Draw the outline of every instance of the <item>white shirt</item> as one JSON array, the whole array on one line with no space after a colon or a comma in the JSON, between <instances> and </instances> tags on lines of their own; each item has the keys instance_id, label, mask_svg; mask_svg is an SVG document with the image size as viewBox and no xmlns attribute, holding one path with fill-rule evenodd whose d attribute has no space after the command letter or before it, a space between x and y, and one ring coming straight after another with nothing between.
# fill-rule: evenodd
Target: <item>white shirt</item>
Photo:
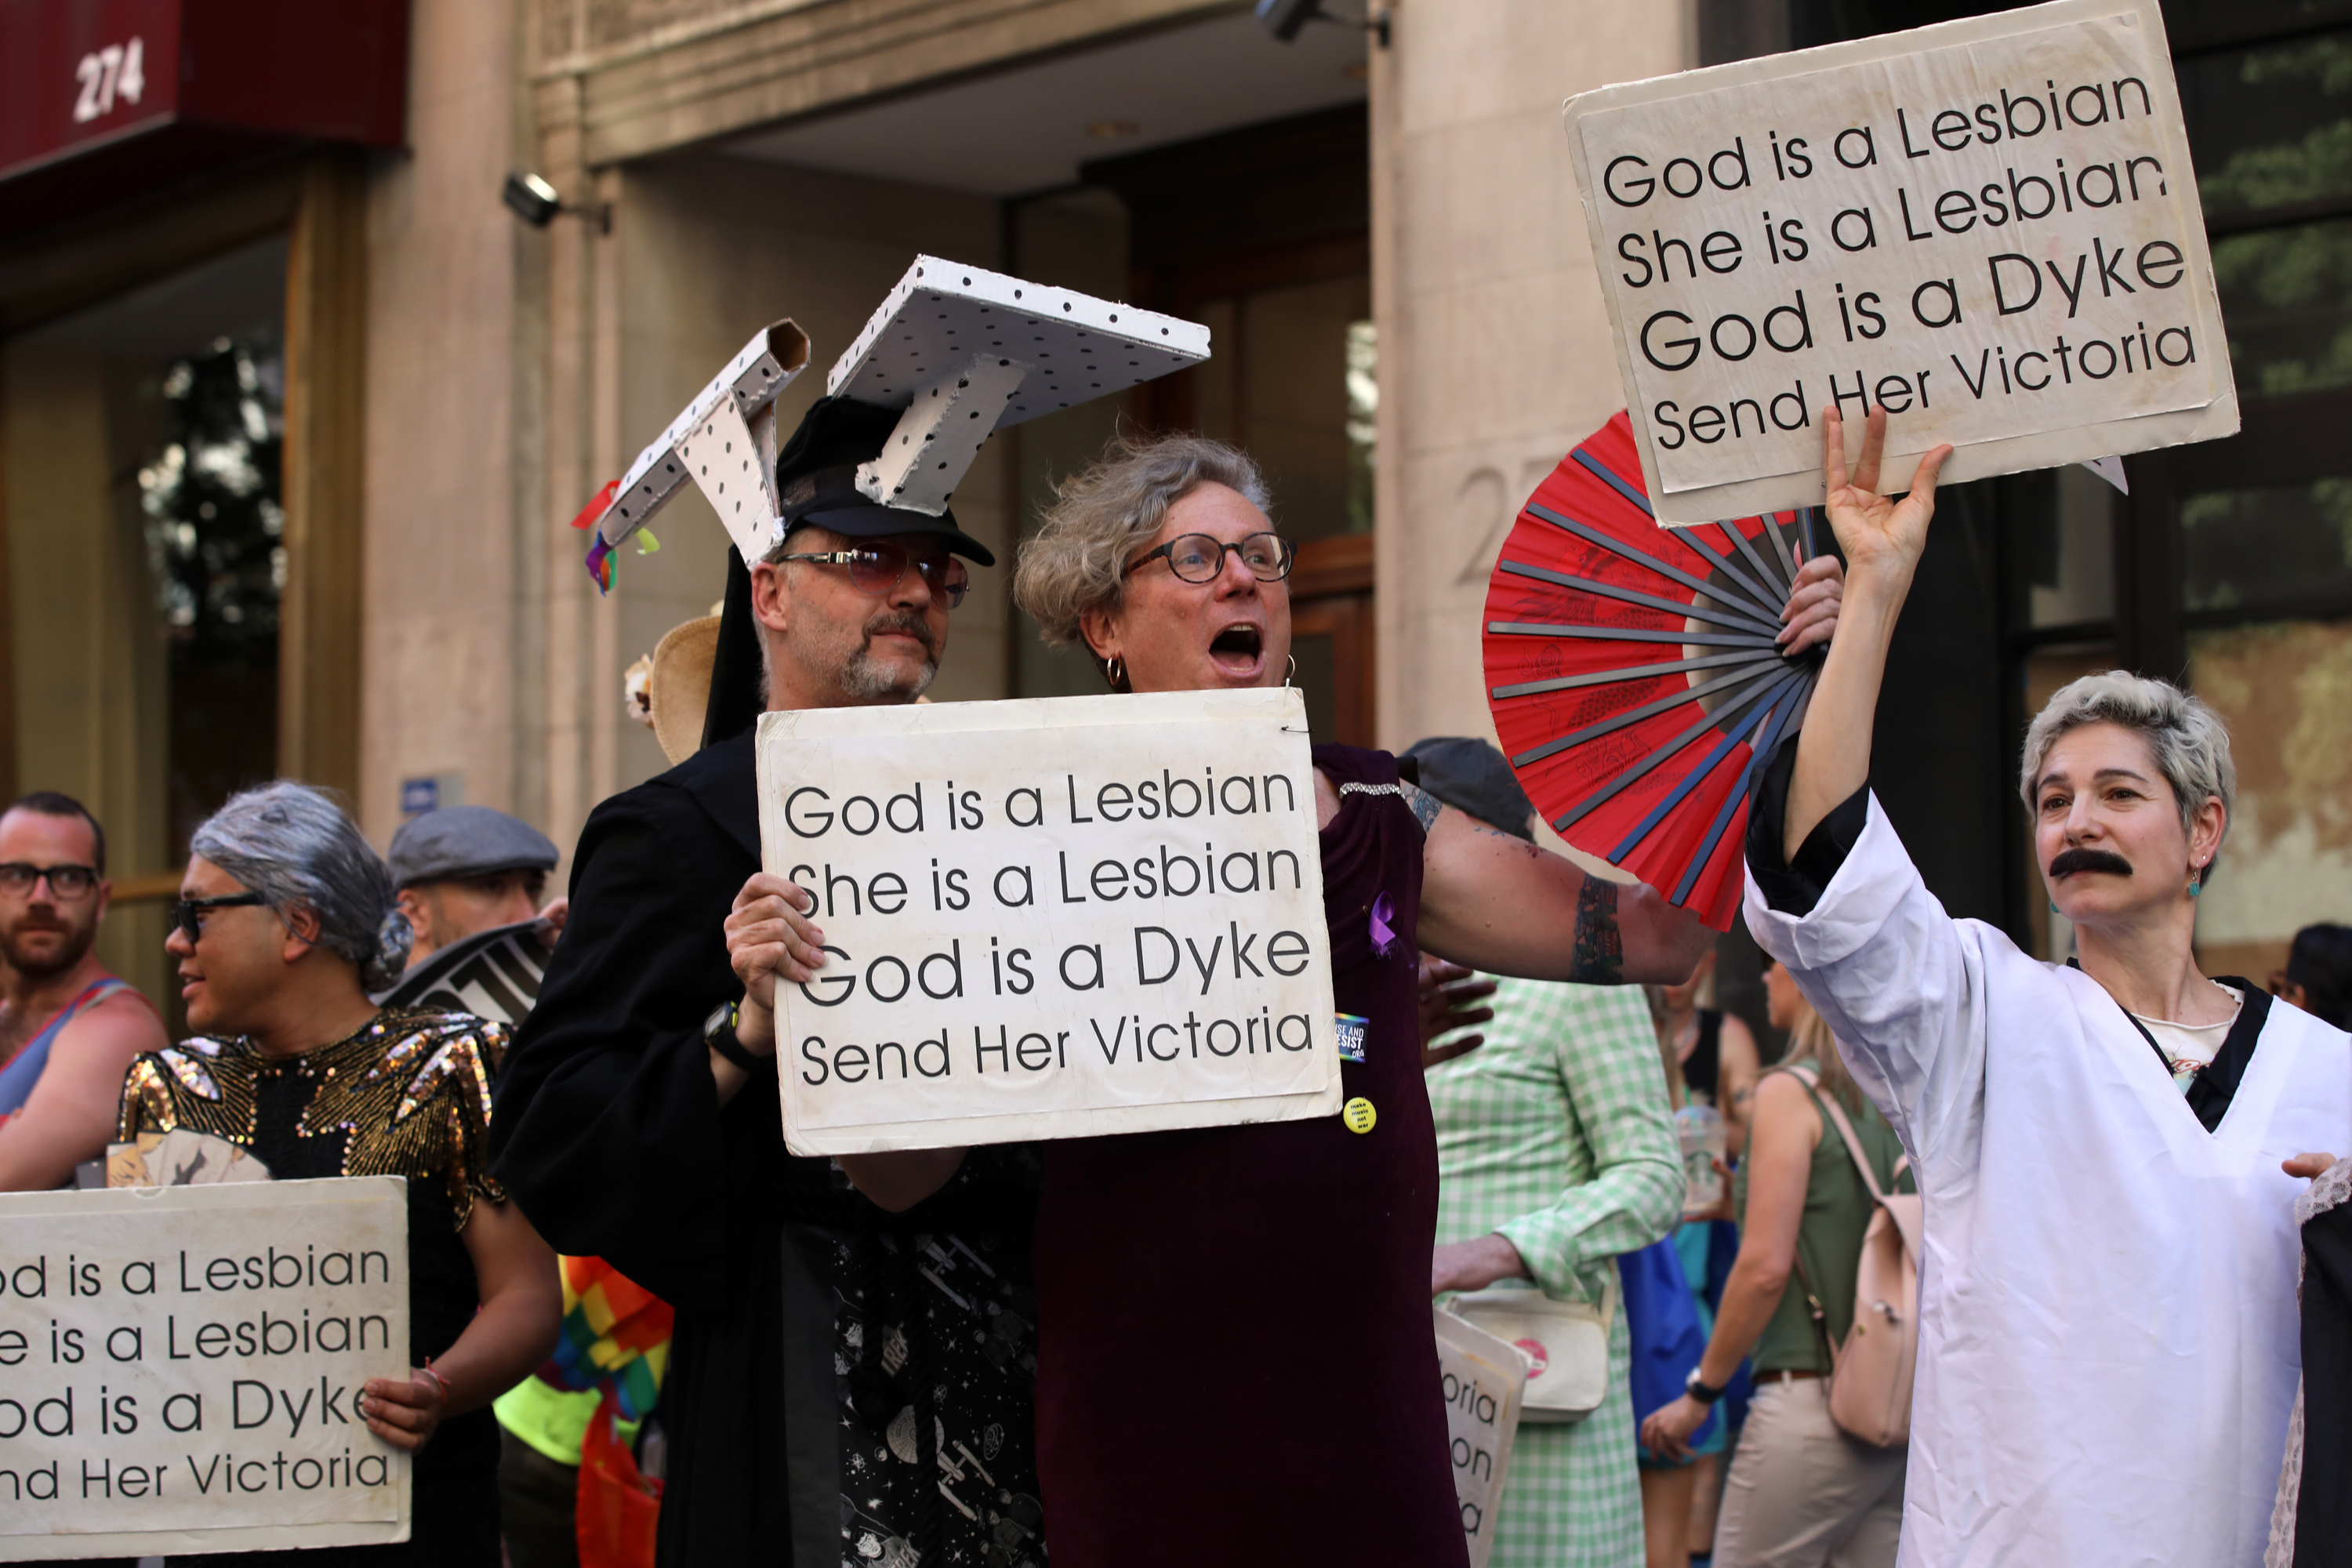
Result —
<instances>
[{"instance_id":1,"label":"white shirt","mask_svg":"<svg viewBox=\"0 0 2352 1568\"><path fill-rule=\"evenodd\" d=\"M2231 1016L2213 1025L2197 1026L2132 1014L2171 1063L2175 1086L2185 1095L2193 1083L2198 1070L2211 1064L2218 1057L2243 1008L2244 995L2235 988L2213 983L2233 999Z\"/></svg>"},{"instance_id":2,"label":"white shirt","mask_svg":"<svg viewBox=\"0 0 2352 1568\"><path fill-rule=\"evenodd\" d=\"M2352 1149L2352 1062L2345 1035L2276 1002L2220 1130L2207 1132L2116 1001L2085 973L2031 959L1994 928L1948 917L1926 889L1874 797L1864 833L1810 915L1771 911L1751 880L1745 905L1751 931L1830 1023L1857 1080L1900 1134L1926 1194L1920 1348L1899 1563L1906 1568L2260 1564L2299 1367L2294 1201L2304 1184L2278 1168L2296 1152Z\"/></svg>"}]
</instances>

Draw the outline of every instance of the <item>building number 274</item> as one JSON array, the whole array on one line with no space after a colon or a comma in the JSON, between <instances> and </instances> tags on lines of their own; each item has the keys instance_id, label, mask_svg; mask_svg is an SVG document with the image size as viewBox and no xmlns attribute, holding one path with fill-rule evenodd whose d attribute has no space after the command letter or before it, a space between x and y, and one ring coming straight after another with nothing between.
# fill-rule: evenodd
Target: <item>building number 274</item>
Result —
<instances>
[{"instance_id":1,"label":"building number 274","mask_svg":"<svg viewBox=\"0 0 2352 1568\"><path fill-rule=\"evenodd\" d=\"M80 89L72 113L75 123L85 123L110 113L118 99L132 103L140 102L144 88L142 40L135 36L125 45L112 45L81 57L75 72Z\"/></svg>"}]
</instances>

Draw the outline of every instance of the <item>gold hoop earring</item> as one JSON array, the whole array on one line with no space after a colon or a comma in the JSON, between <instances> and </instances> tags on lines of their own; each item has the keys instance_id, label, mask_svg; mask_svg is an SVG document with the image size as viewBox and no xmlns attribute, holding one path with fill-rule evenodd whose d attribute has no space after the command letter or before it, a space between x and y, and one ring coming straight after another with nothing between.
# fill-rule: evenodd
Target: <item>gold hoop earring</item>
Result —
<instances>
[{"instance_id":1,"label":"gold hoop earring","mask_svg":"<svg viewBox=\"0 0 2352 1568\"><path fill-rule=\"evenodd\" d=\"M1108 680L1114 690L1118 689L1124 678L1123 663L1118 658L1113 657L1105 661L1106 673Z\"/></svg>"}]
</instances>

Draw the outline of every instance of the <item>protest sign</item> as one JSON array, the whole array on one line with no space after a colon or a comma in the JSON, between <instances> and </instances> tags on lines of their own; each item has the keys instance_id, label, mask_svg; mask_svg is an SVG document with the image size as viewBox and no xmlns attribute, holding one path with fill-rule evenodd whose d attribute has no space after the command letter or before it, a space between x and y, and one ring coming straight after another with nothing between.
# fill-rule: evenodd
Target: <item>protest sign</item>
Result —
<instances>
[{"instance_id":1,"label":"protest sign","mask_svg":"<svg viewBox=\"0 0 2352 1568\"><path fill-rule=\"evenodd\" d=\"M758 746L763 865L810 892L830 961L812 982L778 986L780 1078L786 1143L797 1154L831 1154L1296 1119L1339 1110L1340 1074L1307 725L1299 692L1277 689L778 712L761 717Z\"/></svg>"},{"instance_id":2,"label":"protest sign","mask_svg":"<svg viewBox=\"0 0 2352 1568\"><path fill-rule=\"evenodd\" d=\"M1567 102L1568 131L1651 501L1660 521L1686 524L1822 502L1822 410L1834 401L1848 422L1883 406L1890 421L1884 491L1906 488L1922 455L1946 440L1958 445L1942 478L1955 481L2229 435L2238 428L2236 396L2185 131L2157 0L2061 0L2046 5L1588 92Z\"/></svg>"},{"instance_id":3,"label":"protest sign","mask_svg":"<svg viewBox=\"0 0 2352 1568\"><path fill-rule=\"evenodd\" d=\"M0 1194L0 1561L184 1554L393 1542L409 1539L409 1458L369 1433L354 1402L368 1377L405 1375L409 1367L407 1203L400 1177Z\"/></svg>"},{"instance_id":4,"label":"protest sign","mask_svg":"<svg viewBox=\"0 0 2352 1568\"><path fill-rule=\"evenodd\" d=\"M1492 1549L1528 1368L1519 1350L1439 1306L1433 1309L1433 1321L1457 1500L1472 1568L1484 1568Z\"/></svg>"}]
</instances>

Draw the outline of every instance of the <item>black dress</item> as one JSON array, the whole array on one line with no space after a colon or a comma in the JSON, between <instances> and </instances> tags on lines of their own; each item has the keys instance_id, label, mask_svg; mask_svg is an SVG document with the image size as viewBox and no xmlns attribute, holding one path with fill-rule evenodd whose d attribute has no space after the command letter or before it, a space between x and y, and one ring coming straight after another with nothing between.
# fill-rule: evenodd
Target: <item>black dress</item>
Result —
<instances>
[{"instance_id":1,"label":"black dress","mask_svg":"<svg viewBox=\"0 0 2352 1568\"><path fill-rule=\"evenodd\" d=\"M725 953L723 922L738 889L760 868L755 763L750 732L707 747L676 770L604 802L591 816L576 850L569 921L499 1090L490 1142L497 1174L560 1252L603 1257L677 1310L663 1406L670 1447L657 1552L663 1564L893 1563L917 1551L927 1568L966 1563L1011 1568L1043 1560L1032 1411L1035 1345L1026 1244L1036 1184L1034 1159L1021 1149L979 1150L944 1191L902 1215L886 1215L854 1192L829 1160L793 1158L783 1149L774 1066L766 1063L724 1109L719 1105L701 1027L714 1005L742 994Z\"/></svg>"},{"instance_id":2,"label":"black dress","mask_svg":"<svg viewBox=\"0 0 2352 1568\"><path fill-rule=\"evenodd\" d=\"M505 1195L488 1173L486 1152L490 1083L509 1044L505 1026L465 1015L387 1009L350 1037L291 1057L269 1058L245 1040L191 1039L136 1058L126 1079L119 1131L121 1140L185 1127L248 1149L279 1180L391 1174L408 1177L411 1365L446 1352L473 1320L480 1299L472 1260L459 1235L478 1201L503 1202ZM500 1561L496 1480L499 1444L494 1414L488 1406L444 1421L412 1463L412 1538L402 1544L205 1555L207 1565L299 1557L305 1568L497 1568Z\"/></svg>"},{"instance_id":3,"label":"black dress","mask_svg":"<svg viewBox=\"0 0 2352 1568\"><path fill-rule=\"evenodd\" d=\"M1044 1471L1058 1555L1080 1568L1459 1568L1466 1560L1426 1286L1439 1198L1436 1141L1419 1053L1415 944L1424 840L1387 753L1318 745L1313 761L1342 790L1340 811L1318 836L1337 1007L1369 1018L1362 1061L1342 1063L1343 1095L1369 1100L1377 1119L1360 1134L1339 1117L1061 1141L1047 1145L1047 1179L1037 1229L1044 1356L1038 1394ZM1375 931L1370 912L1384 894L1392 912Z\"/></svg>"}]
</instances>

